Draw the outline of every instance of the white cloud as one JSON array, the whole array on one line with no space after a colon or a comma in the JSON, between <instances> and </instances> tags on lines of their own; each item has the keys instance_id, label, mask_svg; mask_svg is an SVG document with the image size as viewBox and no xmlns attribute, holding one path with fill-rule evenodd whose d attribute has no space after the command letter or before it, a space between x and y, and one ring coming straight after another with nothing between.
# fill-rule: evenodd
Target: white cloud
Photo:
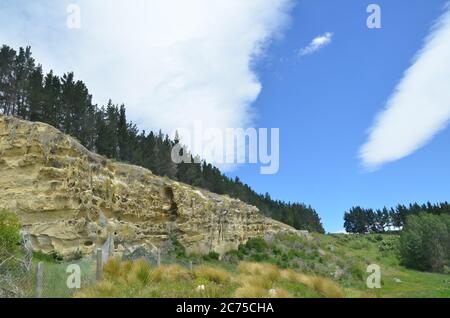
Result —
<instances>
[{"instance_id":1,"label":"white cloud","mask_svg":"<svg viewBox=\"0 0 450 318\"><path fill-rule=\"evenodd\" d=\"M332 40L333 34L329 32L325 33L325 34L318 36L312 40L310 44L304 48L300 49L299 53L301 57L302 56L309 55L314 53L324 47L330 44Z\"/></svg>"},{"instance_id":2,"label":"white cloud","mask_svg":"<svg viewBox=\"0 0 450 318\"><path fill-rule=\"evenodd\" d=\"M446 127L450 118L450 8L434 27L423 48L418 54L413 64L406 72L388 102L385 109L377 117L373 126L370 130L368 141L360 148L360 156L366 169L373 170L388 162L396 161L411 154L431 141L434 135Z\"/></svg>"},{"instance_id":3,"label":"white cloud","mask_svg":"<svg viewBox=\"0 0 450 318\"><path fill-rule=\"evenodd\" d=\"M6 5L0 13L0 40L11 46L32 45L35 57L47 68L53 68L58 73L73 70L77 78L85 81L96 101L104 105L110 97L117 103L126 103L130 119L139 123L140 128L170 130L177 127L190 128L195 120L202 120L205 126L218 128L233 127L245 127L251 124L253 111L251 107L262 89L261 84L251 65L264 51L270 41L278 36L288 21L293 0L177 0L124 0L32 1L19 0ZM72 2L77 3L81 6L82 29L72 31L66 27L66 6Z\"/></svg>"}]
</instances>

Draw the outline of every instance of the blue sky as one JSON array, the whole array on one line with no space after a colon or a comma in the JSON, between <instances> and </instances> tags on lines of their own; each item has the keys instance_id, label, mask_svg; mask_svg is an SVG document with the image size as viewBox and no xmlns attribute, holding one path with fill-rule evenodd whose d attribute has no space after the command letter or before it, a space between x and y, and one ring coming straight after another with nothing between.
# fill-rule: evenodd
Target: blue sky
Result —
<instances>
[{"instance_id":1,"label":"blue sky","mask_svg":"<svg viewBox=\"0 0 450 318\"><path fill-rule=\"evenodd\" d=\"M294 10L292 23L282 40L273 45L266 57L257 67L263 86L263 91L255 103L258 114L258 126L263 127L280 127L281 142L280 149L280 172L274 176L259 175L256 167L246 166L230 174L239 176L259 192L268 192L275 198L290 201L301 201L312 205L319 213L327 231L341 231L344 211L355 205L376 208L402 203L450 200L450 188L447 183L450 178L450 133L448 129L436 135L431 142L408 157L386 165L374 172L367 172L358 156L359 149L367 138L367 130L372 124L376 115L383 107L429 33L433 22L443 13L445 1L376 1L382 7L382 29L368 29L366 25L368 1L300 1ZM313 54L301 57L297 56L298 49L305 46L315 37L326 32L333 32L332 43Z\"/></svg>"},{"instance_id":2,"label":"blue sky","mask_svg":"<svg viewBox=\"0 0 450 318\"><path fill-rule=\"evenodd\" d=\"M280 171L273 175L260 175L260 165L242 165L227 175L239 177L258 192L269 192L274 199L310 204L318 211L328 232L342 231L344 211L355 205L376 208L404 203L449 200L450 131L446 127L450 114L450 16L429 41L425 42L435 21L444 14L447 0L351 0L237 0L233 1L193 0L136 0L129 2L114 0L19 0L0 2L0 41L13 47L31 45L36 59L48 70L53 69L58 75L71 70L88 85L96 103L105 104L110 97L115 103L126 103L129 118L138 124L141 129L168 130L191 125L193 120L201 120L216 128L259 127L280 129ZM368 29L366 8L372 2L381 7L382 29ZM81 28L67 28L68 5L73 3L80 6ZM299 54L319 35L329 39L319 50L306 55Z\"/></svg>"}]
</instances>

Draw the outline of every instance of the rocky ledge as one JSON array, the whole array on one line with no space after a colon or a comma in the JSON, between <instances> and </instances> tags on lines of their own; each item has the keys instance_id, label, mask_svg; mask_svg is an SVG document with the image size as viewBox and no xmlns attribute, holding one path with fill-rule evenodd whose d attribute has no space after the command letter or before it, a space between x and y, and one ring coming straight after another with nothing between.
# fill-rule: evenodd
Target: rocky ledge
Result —
<instances>
[{"instance_id":1,"label":"rocky ledge","mask_svg":"<svg viewBox=\"0 0 450 318\"><path fill-rule=\"evenodd\" d=\"M112 161L89 151L73 138L46 124L26 121L11 117L0 116L0 207L16 213L23 225L23 232L27 234L34 249L46 253L57 253L65 258L91 254L113 237L115 253L121 253L139 248L151 249L160 246L175 236L188 252L203 254L213 251L222 254L237 247L249 239L281 231L296 232L293 228L260 215L257 208L227 196L219 195L159 176L144 168Z\"/></svg>"}]
</instances>

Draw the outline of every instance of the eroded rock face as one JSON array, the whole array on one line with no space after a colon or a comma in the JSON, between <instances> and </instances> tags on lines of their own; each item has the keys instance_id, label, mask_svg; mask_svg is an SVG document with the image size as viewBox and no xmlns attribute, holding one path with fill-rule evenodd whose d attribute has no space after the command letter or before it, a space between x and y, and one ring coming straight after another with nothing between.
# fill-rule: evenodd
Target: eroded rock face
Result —
<instances>
[{"instance_id":1,"label":"eroded rock face","mask_svg":"<svg viewBox=\"0 0 450 318\"><path fill-rule=\"evenodd\" d=\"M34 249L45 253L56 252L67 258L80 254L89 256L113 234L116 251L132 250L138 247L152 248L160 245L174 235L191 252L200 253L217 252L221 254L236 247L251 238L280 231L294 231L290 227L262 216L257 209L238 200L215 194L158 176L143 168L115 162L88 151L74 139L46 124L29 122L10 117L0 116L0 209L6 209L17 213L23 225L24 232L29 233Z\"/></svg>"}]
</instances>

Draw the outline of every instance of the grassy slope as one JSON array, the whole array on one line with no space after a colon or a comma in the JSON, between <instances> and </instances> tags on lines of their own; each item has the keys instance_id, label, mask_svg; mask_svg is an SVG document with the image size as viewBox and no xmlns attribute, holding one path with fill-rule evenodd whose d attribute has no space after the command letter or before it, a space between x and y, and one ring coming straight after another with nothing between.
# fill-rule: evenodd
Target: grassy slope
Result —
<instances>
[{"instance_id":1,"label":"grassy slope","mask_svg":"<svg viewBox=\"0 0 450 318\"><path fill-rule=\"evenodd\" d=\"M368 274L364 273L364 279L360 282L350 279L348 284L344 281L342 283L350 288L365 292L368 296L383 297L417 297L421 298L434 297L450 297L450 275L421 272L407 269L399 264L396 249L396 245L398 240L398 236L392 235L358 235L354 236L342 235L329 235L325 236L316 236L321 245L328 245L332 244L337 246L336 252L344 258L356 260L362 264L376 264L381 267L382 279L382 288L371 290L367 289L364 282ZM395 282L398 278L401 282Z\"/></svg>"},{"instance_id":2,"label":"grassy slope","mask_svg":"<svg viewBox=\"0 0 450 318\"><path fill-rule=\"evenodd\" d=\"M280 297L450 297L450 275L419 272L400 267L396 253L397 235L327 235L313 234L310 239L291 235L280 235L265 241L261 239L252 240L237 251L228 253L222 260L215 260L213 254L208 257L186 256L177 248L175 252L177 259L171 258L184 266L171 265L158 268L138 262L134 264L129 262L113 262L106 267L104 279L94 287L94 264L87 262L83 264L83 289L76 294L80 297L269 297L271 288ZM54 264L46 261L48 286L53 286L43 295L49 297L69 297L73 294L65 289L65 264ZM369 264L378 264L382 271L382 288L370 290L366 286L366 269ZM187 265L191 260L194 264L194 270L190 271ZM205 291L196 291L199 285L205 285Z\"/></svg>"}]
</instances>

